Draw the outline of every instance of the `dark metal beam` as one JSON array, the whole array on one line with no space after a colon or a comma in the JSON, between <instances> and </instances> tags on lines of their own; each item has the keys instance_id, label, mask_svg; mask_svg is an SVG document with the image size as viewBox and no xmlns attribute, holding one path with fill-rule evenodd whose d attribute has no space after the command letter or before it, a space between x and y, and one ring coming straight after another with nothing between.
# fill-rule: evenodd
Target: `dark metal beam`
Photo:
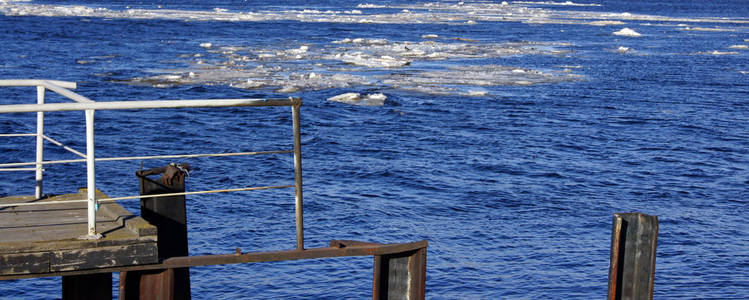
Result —
<instances>
[{"instance_id":1,"label":"dark metal beam","mask_svg":"<svg viewBox=\"0 0 749 300\"><path fill-rule=\"evenodd\" d=\"M401 253L427 248L428 244L426 240L408 243L388 244L381 244L345 241L334 241L330 242L334 247L311 248L304 250L289 250L279 251L239 253L219 255L209 255L176 257L165 259L160 263L154 264L127 266L84 270L30 274L8 275L0 276L0 280L7 280L31 278L89 274L119 272L125 271L148 270L230 264L277 261L340 257L385 255Z\"/></svg>"}]
</instances>

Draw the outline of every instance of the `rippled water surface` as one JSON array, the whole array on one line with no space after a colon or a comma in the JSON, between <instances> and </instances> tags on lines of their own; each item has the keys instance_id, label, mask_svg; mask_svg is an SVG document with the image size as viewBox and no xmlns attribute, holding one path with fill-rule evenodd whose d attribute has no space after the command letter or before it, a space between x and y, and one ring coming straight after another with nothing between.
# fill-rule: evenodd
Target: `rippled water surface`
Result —
<instances>
[{"instance_id":1,"label":"rippled water surface","mask_svg":"<svg viewBox=\"0 0 749 300\"><path fill-rule=\"evenodd\" d=\"M745 1L416 2L277 1L270 5L256 1L42 1L0 1L0 78L48 78L78 82L77 92L98 101L301 96L304 163L306 247L323 247L332 239L398 242L428 239L427 299L596 299L606 294L612 213L637 211L659 216L660 226L654 297L738 299L749 293L749 227L746 223L749 176L749 7ZM144 111L97 111L96 145L98 157L290 149L291 115L288 107ZM371 257L192 268L192 292L195 299L371 298ZM188 196L191 255L294 248L293 189L256 192ZM283 155L185 160L197 168L188 180L188 190L286 184L293 181L291 156ZM97 163L97 187L113 197L137 194L135 173L141 161ZM0 282L0 299L57 298L60 294L60 278ZM82 112L47 113L47 133L73 147L84 150ZM45 177L46 193L69 193L85 185L84 165L49 165ZM33 161L31 138L3 138L0 162ZM33 174L1 172L0 196L33 193ZM0 133L34 132L33 114L1 114ZM34 88L2 88L1 104L33 103ZM71 159L73 155L49 145L45 154L50 159ZM145 161L146 169L170 161ZM137 201L122 204L137 212Z\"/></svg>"}]
</instances>

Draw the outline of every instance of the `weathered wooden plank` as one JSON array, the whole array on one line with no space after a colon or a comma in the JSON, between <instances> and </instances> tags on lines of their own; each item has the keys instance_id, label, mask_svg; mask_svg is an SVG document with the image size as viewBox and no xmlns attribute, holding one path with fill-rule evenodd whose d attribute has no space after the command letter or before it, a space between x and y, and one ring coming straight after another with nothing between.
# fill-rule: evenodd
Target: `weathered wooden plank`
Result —
<instances>
[{"instance_id":1,"label":"weathered wooden plank","mask_svg":"<svg viewBox=\"0 0 749 300\"><path fill-rule=\"evenodd\" d=\"M26 274L39 273L44 273L49 272L50 262L50 253L25 253L23 254L0 254L0 275Z\"/></svg>"},{"instance_id":2,"label":"weathered wooden plank","mask_svg":"<svg viewBox=\"0 0 749 300\"><path fill-rule=\"evenodd\" d=\"M140 217L135 216L124 208L116 203L109 202L100 204L100 210L106 215L120 224L124 226L139 237L156 236L157 234L157 228Z\"/></svg>"},{"instance_id":3,"label":"weathered wooden plank","mask_svg":"<svg viewBox=\"0 0 749 300\"><path fill-rule=\"evenodd\" d=\"M108 247L62 251L55 251L51 253L50 264L50 271L55 272L79 270L143 264L150 264L158 262L155 243L143 243L138 244Z\"/></svg>"},{"instance_id":4,"label":"weathered wooden plank","mask_svg":"<svg viewBox=\"0 0 749 300\"><path fill-rule=\"evenodd\" d=\"M155 240L155 236L140 238L128 229L113 223L97 223L98 228L106 235L104 239L95 241L78 239L81 235L82 230L86 230L86 223L54 226L22 228L24 230L0 230L0 253L38 252L55 250L89 248L91 247L121 245L126 244L138 243Z\"/></svg>"},{"instance_id":5,"label":"weathered wooden plank","mask_svg":"<svg viewBox=\"0 0 749 300\"><path fill-rule=\"evenodd\" d=\"M97 213L97 229L104 234L104 238L99 240L84 240L78 239L87 232L87 211L85 203L69 203L44 206L6 207L0 209L0 254L7 253L31 253L58 250L81 249L109 246L135 244L156 241L156 228L115 203L102 203ZM69 194L56 196L45 199L37 200L30 196L17 196L0 198L0 203L21 203L38 201L43 202L85 198L86 190L82 189L76 194ZM103 199L108 197L98 192L98 196Z\"/></svg>"},{"instance_id":6,"label":"weathered wooden plank","mask_svg":"<svg viewBox=\"0 0 749 300\"><path fill-rule=\"evenodd\" d=\"M54 272L123 266L137 264L150 264L158 262L156 244L156 228L114 203L102 204L97 212L97 227L104 237L98 240L90 240L78 239L87 232L87 212L85 203L69 203L40 206L8 207L0 208L0 275L48 274ZM62 195L38 200L28 196L0 198L0 203L22 203L83 199L86 193L84 189L75 194ZM98 197L107 198L99 192ZM127 227L128 222L133 223Z\"/></svg>"},{"instance_id":7,"label":"weathered wooden plank","mask_svg":"<svg viewBox=\"0 0 749 300\"><path fill-rule=\"evenodd\" d=\"M60 223L60 220L78 222L86 220L86 212L84 209L60 208L55 209L38 207L40 209L34 210L28 210L21 211L10 208L0 211L0 228L24 226L40 226Z\"/></svg>"}]
</instances>

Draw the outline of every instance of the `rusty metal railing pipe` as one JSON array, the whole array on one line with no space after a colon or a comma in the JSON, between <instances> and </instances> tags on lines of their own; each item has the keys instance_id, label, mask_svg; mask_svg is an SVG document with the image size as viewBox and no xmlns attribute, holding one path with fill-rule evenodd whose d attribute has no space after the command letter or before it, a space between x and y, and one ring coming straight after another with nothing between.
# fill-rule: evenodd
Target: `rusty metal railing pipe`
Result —
<instances>
[{"instance_id":1,"label":"rusty metal railing pipe","mask_svg":"<svg viewBox=\"0 0 749 300\"><path fill-rule=\"evenodd\" d=\"M295 204L296 226L296 235L297 249L302 250L304 249L303 218L303 203L302 180L302 162L300 128L300 111L301 101L297 98L291 98L295 103L292 107L293 138L294 140L294 158L295 180Z\"/></svg>"}]
</instances>

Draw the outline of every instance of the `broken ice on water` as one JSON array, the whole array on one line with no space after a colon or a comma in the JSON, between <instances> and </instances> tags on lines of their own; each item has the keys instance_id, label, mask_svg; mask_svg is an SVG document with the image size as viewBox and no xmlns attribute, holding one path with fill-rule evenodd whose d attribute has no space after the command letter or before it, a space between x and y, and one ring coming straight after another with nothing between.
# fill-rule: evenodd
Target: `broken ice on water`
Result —
<instances>
[{"instance_id":1,"label":"broken ice on water","mask_svg":"<svg viewBox=\"0 0 749 300\"><path fill-rule=\"evenodd\" d=\"M152 76L132 79L131 83L165 87L195 84L221 84L244 89L270 89L283 93L334 88L379 87L386 89L399 89L437 94L468 94L478 96L488 94L484 89L462 92L452 88L434 88L438 85L492 86L507 85L521 85L565 81L581 78L570 74L562 76L538 76L540 71L491 65L483 67L456 67L452 60L459 59L464 63L466 59L478 60L510 56L533 55L559 55L567 53L568 44L555 42L523 42L489 43L454 37L440 37L436 35L425 35L425 39L418 41L390 41L386 39L347 38L333 41L323 45L302 45L295 47L275 49L237 45L218 45L204 41L194 50L203 52L181 55L188 68L158 71ZM417 65L421 62L429 62L431 69L443 67L443 71L425 72ZM432 86L428 89L419 89L414 86ZM397 75L382 75L397 70Z\"/></svg>"}]
</instances>

